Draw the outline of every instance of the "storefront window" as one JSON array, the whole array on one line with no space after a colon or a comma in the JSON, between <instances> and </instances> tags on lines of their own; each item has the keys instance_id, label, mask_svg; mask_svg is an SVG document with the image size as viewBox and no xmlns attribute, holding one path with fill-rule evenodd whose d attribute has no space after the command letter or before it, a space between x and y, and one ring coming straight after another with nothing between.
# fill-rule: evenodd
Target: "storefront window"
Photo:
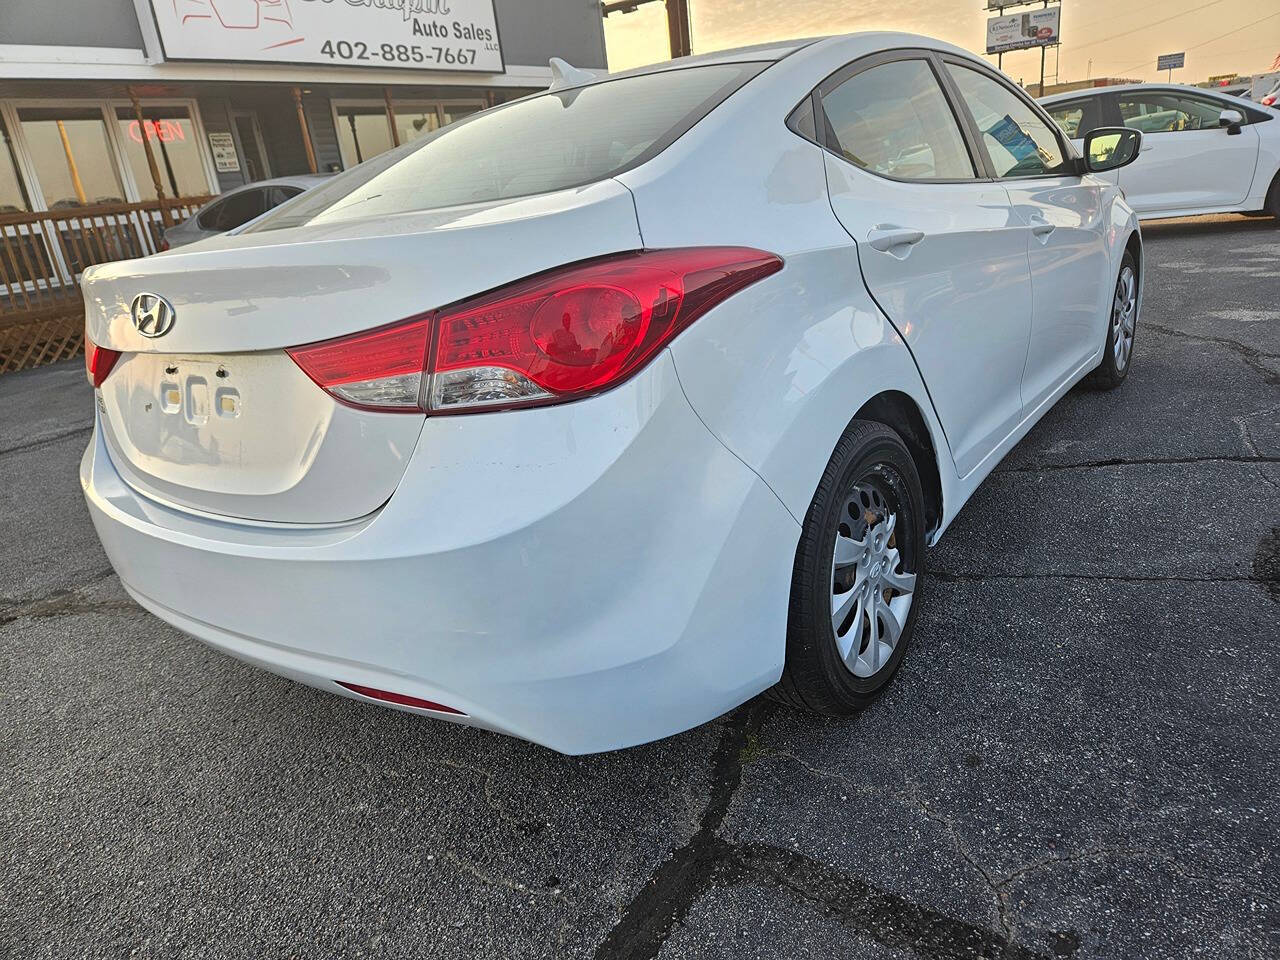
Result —
<instances>
[{"instance_id":1,"label":"storefront window","mask_svg":"<svg viewBox=\"0 0 1280 960\"><path fill-rule=\"evenodd\" d=\"M338 142L344 167L348 168L389 150L392 146L391 134L385 107L381 106L338 106L336 110Z\"/></svg>"},{"instance_id":2,"label":"storefront window","mask_svg":"<svg viewBox=\"0 0 1280 960\"><path fill-rule=\"evenodd\" d=\"M143 104L143 122L139 122L132 108L121 107L116 110L123 148L141 200L157 200L155 184L146 155L144 140L149 141L166 197L197 197L211 193L202 158L199 138L188 108L184 106L151 106Z\"/></svg>"},{"instance_id":3,"label":"storefront window","mask_svg":"<svg viewBox=\"0 0 1280 960\"><path fill-rule=\"evenodd\" d=\"M102 112L96 108L41 108L20 108L18 115L34 168L48 209L55 210L90 204L123 202L124 193L109 142Z\"/></svg>"},{"instance_id":4,"label":"storefront window","mask_svg":"<svg viewBox=\"0 0 1280 960\"><path fill-rule=\"evenodd\" d=\"M399 142L403 144L417 139L438 129L440 124L437 108L433 105L424 107L394 104L394 113Z\"/></svg>"},{"instance_id":5,"label":"storefront window","mask_svg":"<svg viewBox=\"0 0 1280 960\"><path fill-rule=\"evenodd\" d=\"M478 112L484 108L479 104L445 104L442 109L444 120L444 124L449 124Z\"/></svg>"},{"instance_id":6,"label":"storefront window","mask_svg":"<svg viewBox=\"0 0 1280 960\"><path fill-rule=\"evenodd\" d=\"M0 119L0 213L24 212L30 210L30 203L25 189L19 176L15 149L1 116Z\"/></svg>"}]
</instances>

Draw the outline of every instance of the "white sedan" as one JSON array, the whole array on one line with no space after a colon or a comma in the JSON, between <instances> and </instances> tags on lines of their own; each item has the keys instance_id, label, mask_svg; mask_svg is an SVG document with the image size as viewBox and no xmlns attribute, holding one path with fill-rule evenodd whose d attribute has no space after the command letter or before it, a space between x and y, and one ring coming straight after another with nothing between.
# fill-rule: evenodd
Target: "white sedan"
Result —
<instances>
[{"instance_id":1,"label":"white sedan","mask_svg":"<svg viewBox=\"0 0 1280 960\"><path fill-rule=\"evenodd\" d=\"M493 729L576 754L642 743L707 721L763 690L823 714L847 714L869 703L897 671L917 622L926 546L938 540L982 479L1060 396L1083 378L1113 388L1127 376L1141 295L1142 247L1135 214L1099 172L1133 159L1141 134L1096 130L1083 161L1034 101L977 57L921 36L874 33L723 52L596 79L570 73L566 85L477 115L344 173L237 233L145 260L98 265L85 274L89 376L96 389L96 428L80 472L93 523L123 584L145 609L217 649L337 694Z\"/></svg>"},{"instance_id":2,"label":"white sedan","mask_svg":"<svg viewBox=\"0 0 1280 960\"><path fill-rule=\"evenodd\" d=\"M1107 87L1048 96L1039 101L1076 143L1095 127L1125 126L1140 130L1144 136L1141 154L1133 165L1108 177L1122 188L1126 198L1142 219L1151 219L1234 212L1280 216L1280 111L1205 89L1177 85L1145 84Z\"/></svg>"}]
</instances>

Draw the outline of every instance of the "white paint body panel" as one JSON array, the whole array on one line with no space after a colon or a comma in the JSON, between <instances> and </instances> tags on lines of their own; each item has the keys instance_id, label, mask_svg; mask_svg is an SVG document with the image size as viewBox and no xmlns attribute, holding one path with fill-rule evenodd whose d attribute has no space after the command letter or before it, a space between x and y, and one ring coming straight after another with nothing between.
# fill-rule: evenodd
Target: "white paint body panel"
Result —
<instances>
[{"instance_id":1,"label":"white paint body panel","mask_svg":"<svg viewBox=\"0 0 1280 960\"><path fill-rule=\"evenodd\" d=\"M1147 83L1139 86L1121 85L1099 89L1093 96L1111 95L1137 89L1152 93L1185 91L1197 97L1218 100L1223 109L1254 110L1271 115L1271 120L1245 124L1238 135L1230 135L1225 128L1144 133L1141 153L1134 163L1105 177L1123 188L1126 199L1142 220L1263 210L1270 187L1280 171L1280 111L1204 89ZM1045 97L1039 102L1045 106L1084 99L1079 91ZM1080 151L1083 141L1078 138L1072 142Z\"/></svg>"},{"instance_id":2,"label":"white paint body panel","mask_svg":"<svg viewBox=\"0 0 1280 960\"><path fill-rule=\"evenodd\" d=\"M942 499L935 540L997 461L1101 355L1106 317L1088 306L1108 303L1120 257L1137 224L1114 187L1100 183L968 183L939 200L922 186L897 192L785 129L783 118L824 77L855 58L897 46L955 48L903 34L869 34L819 41L770 66L654 159L592 188L483 208L211 240L190 253L96 270L87 282L94 339L132 354L165 351L135 335L121 311L139 287L174 297L184 331L179 350L195 359L238 352L285 363L282 347L373 326L480 292L540 269L612 250L729 244L774 251L785 267L701 316L636 376L608 393L560 406L463 416L404 417L327 408L289 373L280 387L300 431L284 438L273 469L206 482L203 498L297 494L272 505L276 522L246 522L220 500L183 501L173 489L196 467L173 457L139 481L154 446L130 419L128 377L103 391L105 411L80 471L93 522L125 586L151 611L212 646L339 694L339 680L449 704L475 723L573 753L624 747L708 720L776 682L782 670L790 581L800 527L828 458L852 417L868 400L890 391L915 405L934 448ZM384 502L362 516L323 489L329 438L346 460L399 442L373 421L401 419L420 435L406 459L378 475L396 477ZM858 242L874 224L912 219L932 236L903 263L873 263ZM305 446L298 438L324 420L325 439L301 481L286 483ZM1025 218L1033 209L1057 218L1056 243L1034 246ZM1038 402L1025 403L1021 380L1025 365L1036 369ZM384 488L361 479L362 495L377 500ZM184 437L197 452L212 447L200 434Z\"/></svg>"}]
</instances>

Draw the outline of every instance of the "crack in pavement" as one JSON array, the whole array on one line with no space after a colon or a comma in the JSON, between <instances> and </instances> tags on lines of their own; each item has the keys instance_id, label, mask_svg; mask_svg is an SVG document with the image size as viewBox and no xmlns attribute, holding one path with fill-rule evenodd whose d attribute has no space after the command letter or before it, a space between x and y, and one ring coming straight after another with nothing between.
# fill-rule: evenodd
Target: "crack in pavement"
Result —
<instances>
[{"instance_id":1,"label":"crack in pavement","mask_svg":"<svg viewBox=\"0 0 1280 960\"><path fill-rule=\"evenodd\" d=\"M1214 344L1225 347L1243 358L1248 366L1263 377L1269 385L1280 385L1280 373L1266 366L1265 361L1280 361L1280 354L1270 354L1252 348L1232 339L1221 337L1213 337L1190 333L1143 320L1142 326L1158 333L1195 342Z\"/></svg>"},{"instance_id":2,"label":"crack in pavement","mask_svg":"<svg viewBox=\"0 0 1280 960\"><path fill-rule=\"evenodd\" d=\"M622 909L619 919L595 951L595 960L654 960L673 931L684 922L693 904L712 888L749 884L766 885L789 892L800 900L823 907L844 926L892 949L909 949L927 960L1048 960L1048 956L1018 945L1010 935L961 921L879 888L803 854L764 843L733 844L718 834L739 787L744 765L762 752L757 745L758 732L777 705L759 698L735 710L724 721L721 739L713 757L710 795L695 834L658 866L651 878ZM1074 957L1080 941L1073 932L1050 931L1054 957ZM965 859L993 885L993 879L966 855ZM1002 909L1001 922L1006 931L1012 927Z\"/></svg>"},{"instance_id":3,"label":"crack in pavement","mask_svg":"<svg viewBox=\"0 0 1280 960\"><path fill-rule=\"evenodd\" d=\"M58 442L62 440L91 432L94 424L90 424L60 431L7 447L0 448L0 456L12 453L27 451Z\"/></svg>"},{"instance_id":4,"label":"crack in pavement","mask_svg":"<svg viewBox=\"0 0 1280 960\"><path fill-rule=\"evenodd\" d=\"M1255 576L1234 576L1198 577L1163 575L1136 575L1029 573L959 572L929 568L926 572L938 581L943 583L966 582L1044 580L1149 583L1195 583L1199 584L1256 583L1266 586L1268 580Z\"/></svg>"},{"instance_id":5,"label":"crack in pavement","mask_svg":"<svg viewBox=\"0 0 1280 960\"><path fill-rule=\"evenodd\" d=\"M0 628L21 618L41 619L112 610L124 611L141 609L130 600L124 599L89 600L84 595L84 590L114 576L114 570L107 568L87 574L80 586L72 588L61 588L43 596L0 603Z\"/></svg>"},{"instance_id":6,"label":"crack in pavement","mask_svg":"<svg viewBox=\"0 0 1280 960\"><path fill-rule=\"evenodd\" d=\"M1125 459L1117 458L1059 464L1050 463L998 468L991 473L995 474L1031 474L1044 472L1077 470L1142 465L1187 465L1208 463L1255 464L1280 464L1280 456L1265 456L1258 453L1255 445L1252 456L1206 456L1175 458L1164 458L1160 457Z\"/></svg>"}]
</instances>

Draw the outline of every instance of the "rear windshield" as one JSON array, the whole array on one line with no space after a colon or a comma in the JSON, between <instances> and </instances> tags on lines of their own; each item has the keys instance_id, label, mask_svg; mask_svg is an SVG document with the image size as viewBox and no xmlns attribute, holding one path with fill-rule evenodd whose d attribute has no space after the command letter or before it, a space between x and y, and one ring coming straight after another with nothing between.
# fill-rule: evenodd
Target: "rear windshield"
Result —
<instances>
[{"instance_id":1,"label":"rear windshield","mask_svg":"<svg viewBox=\"0 0 1280 960\"><path fill-rule=\"evenodd\" d=\"M626 76L588 86L538 95L474 115L423 140L389 152L355 167L250 227L253 232L533 195L600 181L647 160L666 147L767 64L754 62L710 65Z\"/></svg>"}]
</instances>

